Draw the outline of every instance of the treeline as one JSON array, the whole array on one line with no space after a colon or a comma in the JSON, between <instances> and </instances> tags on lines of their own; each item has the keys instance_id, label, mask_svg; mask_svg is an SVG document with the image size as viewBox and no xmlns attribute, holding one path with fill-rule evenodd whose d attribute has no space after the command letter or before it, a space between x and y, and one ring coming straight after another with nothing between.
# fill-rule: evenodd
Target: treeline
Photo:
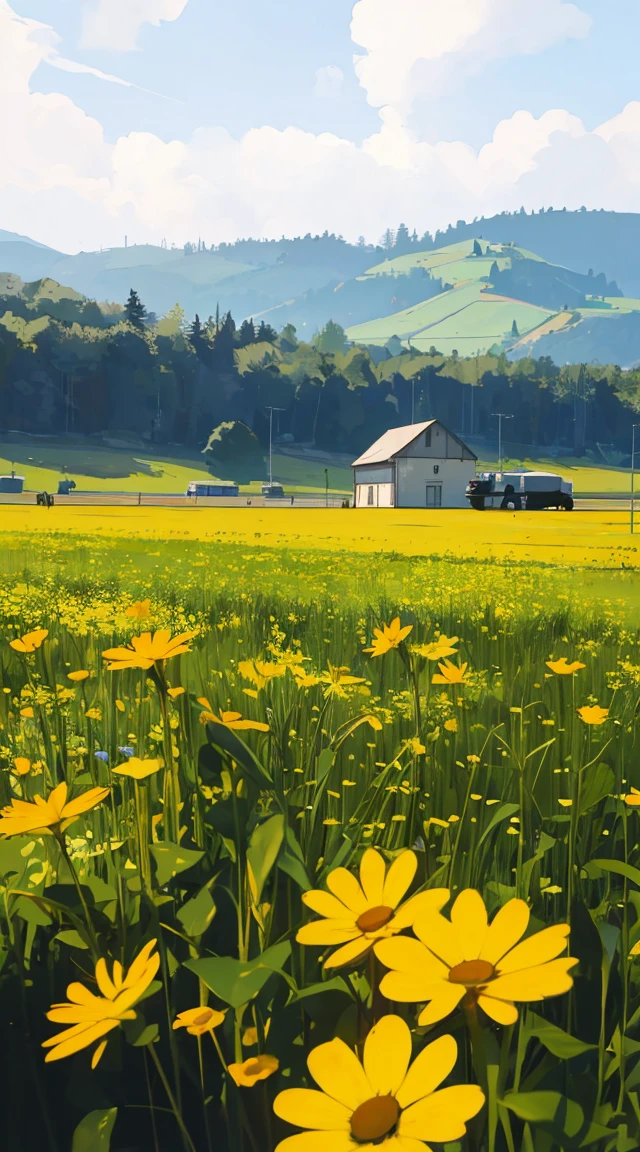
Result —
<instances>
[{"instance_id":1,"label":"treeline","mask_svg":"<svg viewBox=\"0 0 640 1152\"><path fill-rule=\"evenodd\" d=\"M556 366L549 358L508 361L505 356L445 357L433 347L428 354L402 350L396 338L385 348L349 346L341 327L330 321L311 342L300 341L292 324L277 333L269 324L244 320L238 327L230 314L188 321L178 305L161 320L149 316L133 291L124 310L105 311L81 299L59 304L67 319L52 316L54 302L0 297L0 424L3 429L41 434L114 435L126 433L152 442L203 448L213 428L225 421L243 421L266 445L270 407L274 407L274 430L279 438L332 451L359 453L388 428L435 416L467 438L496 439L495 411L513 416L504 430L508 441L582 454L589 448L615 463L629 451L630 426L640 407L640 371L624 371L614 366Z\"/></svg>"}]
</instances>

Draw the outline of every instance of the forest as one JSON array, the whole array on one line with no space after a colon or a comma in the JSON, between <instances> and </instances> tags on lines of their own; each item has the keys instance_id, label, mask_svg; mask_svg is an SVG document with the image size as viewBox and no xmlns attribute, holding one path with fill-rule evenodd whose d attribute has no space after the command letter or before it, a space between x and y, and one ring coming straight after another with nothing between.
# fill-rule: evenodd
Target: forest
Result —
<instances>
[{"instance_id":1,"label":"forest","mask_svg":"<svg viewBox=\"0 0 640 1152\"><path fill-rule=\"evenodd\" d=\"M237 327L231 314L188 319L178 304L162 319L148 313L133 289L125 306L99 305L48 280L29 285L7 282L0 303L0 422L4 431L89 437L125 434L151 442L203 448L212 430L224 421L243 421L264 445L268 439L269 407L276 408L274 431L279 439L337 452L360 453L387 428L434 417L469 439L495 438L495 411L511 414L508 436L513 443L560 449L580 457L588 450L611 463L621 463L629 452L630 426L640 406L640 370L623 370L614 365L567 365L560 368L547 357L510 362L505 355L442 356L434 345L426 354L405 348L393 338L384 349L348 344L341 326L330 320L310 341L300 340L291 323L278 332L268 324L245 320Z\"/></svg>"}]
</instances>

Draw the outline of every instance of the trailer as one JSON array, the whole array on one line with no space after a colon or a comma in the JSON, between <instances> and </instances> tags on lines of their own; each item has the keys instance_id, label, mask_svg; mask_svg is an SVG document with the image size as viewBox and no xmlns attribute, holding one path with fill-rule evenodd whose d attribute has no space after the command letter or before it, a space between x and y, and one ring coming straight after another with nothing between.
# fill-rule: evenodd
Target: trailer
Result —
<instances>
[{"instance_id":1,"label":"trailer","mask_svg":"<svg viewBox=\"0 0 640 1152\"><path fill-rule=\"evenodd\" d=\"M188 486L186 494L189 497L218 497L222 496L235 497L239 495L239 486L232 483L212 483L196 481L191 481Z\"/></svg>"},{"instance_id":2,"label":"trailer","mask_svg":"<svg viewBox=\"0 0 640 1152\"><path fill-rule=\"evenodd\" d=\"M553 508L566 511L574 510L573 482L565 480L558 474L539 471L510 471L508 472L482 472L469 482L466 491L466 496L473 509L480 510L495 508L505 510L541 510Z\"/></svg>"}]
</instances>

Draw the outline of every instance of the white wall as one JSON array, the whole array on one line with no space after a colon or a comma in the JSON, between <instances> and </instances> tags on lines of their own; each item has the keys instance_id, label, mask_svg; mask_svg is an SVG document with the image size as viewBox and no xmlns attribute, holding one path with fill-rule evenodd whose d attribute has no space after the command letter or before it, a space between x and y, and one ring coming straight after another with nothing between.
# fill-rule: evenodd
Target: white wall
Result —
<instances>
[{"instance_id":1,"label":"white wall","mask_svg":"<svg viewBox=\"0 0 640 1152\"><path fill-rule=\"evenodd\" d=\"M377 484L371 485L358 483L356 486L356 507L394 507L393 490L393 484ZM371 486L373 490L373 503L371 506L368 501L369 489Z\"/></svg>"},{"instance_id":2,"label":"white wall","mask_svg":"<svg viewBox=\"0 0 640 1152\"><path fill-rule=\"evenodd\" d=\"M398 488L397 501L398 507L426 507L426 485L442 483L442 507L470 507L465 495L466 486L475 473L474 462L448 459L398 458L397 463ZM436 474L434 467L438 469Z\"/></svg>"}]
</instances>

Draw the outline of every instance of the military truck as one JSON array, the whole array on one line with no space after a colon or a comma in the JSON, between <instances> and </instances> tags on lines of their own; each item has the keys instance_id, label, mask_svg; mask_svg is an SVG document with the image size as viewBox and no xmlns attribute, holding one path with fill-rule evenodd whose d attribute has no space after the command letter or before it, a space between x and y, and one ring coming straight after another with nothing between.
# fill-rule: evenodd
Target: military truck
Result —
<instances>
[{"instance_id":1,"label":"military truck","mask_svg":"<svg viewBox=\"0 0 640 1152\"><path fill-rule=\"evenodd\" d=\"M497 472L483 472L470 480L466 490L466 496L473 509L482 510L494 508L506 510L540 510L553 508L566 511L574 510L573 482L565 480L558 474L540 471L513 471Z\"/></svg>"}]
</instances>

